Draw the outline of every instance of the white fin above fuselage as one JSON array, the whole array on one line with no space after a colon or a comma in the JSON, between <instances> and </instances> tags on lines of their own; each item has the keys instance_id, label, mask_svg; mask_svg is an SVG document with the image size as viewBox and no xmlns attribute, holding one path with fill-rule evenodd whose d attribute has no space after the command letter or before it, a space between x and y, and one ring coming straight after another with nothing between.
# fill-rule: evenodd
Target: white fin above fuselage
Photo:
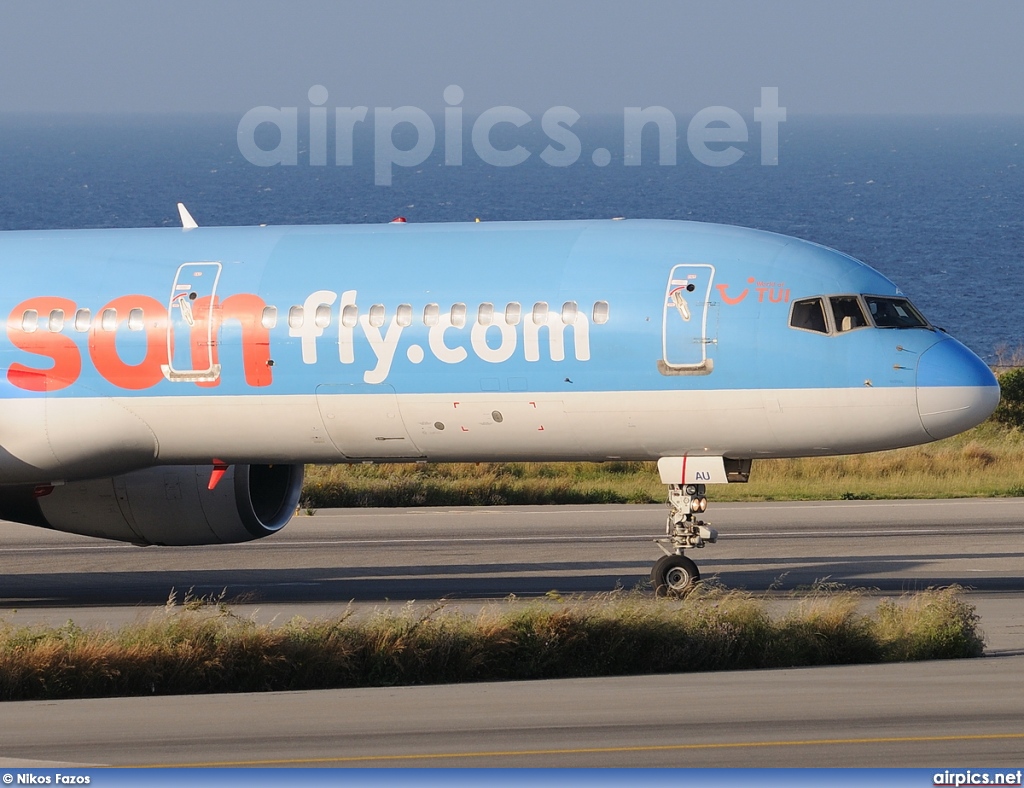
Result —
<instances>
[{"instance_id":1,"label":"white fin above fuselage","mask_svg":"<svg viewBox=\"0 0 1024 788\"><path fill-rule=\"evenodd\" d=\"M183 229L194 229L198 228L198 225L182 202L178 202L177 206Z\"/></svg>"}]
</instances>

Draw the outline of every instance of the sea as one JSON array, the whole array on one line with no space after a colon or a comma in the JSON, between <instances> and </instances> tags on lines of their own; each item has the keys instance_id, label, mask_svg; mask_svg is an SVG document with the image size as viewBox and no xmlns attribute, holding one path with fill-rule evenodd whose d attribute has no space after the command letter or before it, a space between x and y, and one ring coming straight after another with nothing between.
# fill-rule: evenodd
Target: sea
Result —
<instances>
[{"instance_id":1,"label":"sea","mask_svg":"<svg viewBox=\"0 0 1024 788\"><path fill-rule=\"evenodd\" d=\"M437 139L423 162L391 168L391 185L379 184L381 152L395 157L368 124L359 124L352 140L352 164L346 163L330 133L325 165L311 163L308 122L299 121L294 163L257 166L239 148L239 115L64 116L60 115L0 115L0 230L178 226L177 202L182 201L201 225L379 223L401 216L412 222L528 220L628 217L695 220L748 226L803 238L847 252L882 272L905 292L932 323L945 329L994 365L1012 364L1024 355L1024 116L801 116L793 111L779 127L777 164L763 164L757 123L748 118L749 140L732 144L742 155L728 166L710 166L692 155L687 139L687 117L679 117L675 163L664 160L656 126L646 127L639 147L627 145L621 116L582 117L572 128L581 148L578 157L566 166L553 166L540 154L553 143L536 116L519 128L508 122L493 128L492 147L530 154L515 166L496 166L477 155L471 139L471 118L464 122L461 165L445 153L444 121L436 118ZM287 150L280 128L264 123L251 138L263 151ZM406 123L395 128L390 146L416 150L417 132ZM731 143L709 143L718 152ZM20 261L0 260L0 268Z\"/></svg>"}]
</instances>

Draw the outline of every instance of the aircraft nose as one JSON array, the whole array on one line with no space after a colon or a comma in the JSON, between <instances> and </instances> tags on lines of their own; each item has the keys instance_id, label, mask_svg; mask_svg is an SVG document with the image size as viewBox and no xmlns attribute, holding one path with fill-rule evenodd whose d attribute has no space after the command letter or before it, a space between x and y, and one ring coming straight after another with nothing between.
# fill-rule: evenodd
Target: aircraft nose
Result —
<instances>
[{"instance_id":1,"label":"aircraft nose","mask_svg":"<svg viewBox=\"0 0 1024 788\"><path fill-rule=\"evenodd\" d=\"M951 338L945 338L924 352L919 360L917 374L917 396L919 413L926 432L935 439L945 438L967 430L988 418L998 405L1000 393L997 380L986 364L964 345Z\"/></svg>"}]
</instances>

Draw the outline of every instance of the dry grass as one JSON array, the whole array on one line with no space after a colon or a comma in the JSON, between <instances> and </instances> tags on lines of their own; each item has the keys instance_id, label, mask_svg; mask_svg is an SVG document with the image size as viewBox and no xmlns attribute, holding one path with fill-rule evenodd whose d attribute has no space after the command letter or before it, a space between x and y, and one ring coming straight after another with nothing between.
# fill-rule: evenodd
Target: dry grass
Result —
<instances>
[{"instance_id":1,"label":"dry grass","mask_svg":"<svg viewBox=\"0 0 1024 788\"><path fill-rule=\"evenodd\" d=\"M312 510L325 507L384 506L618 503L661 503L666 497L654 463L634 462L583 463L516 463L404 464L311 466L308 471L303 507ZM867 498L923 498L1024 496L1024 432L988 422L964 434L924 446L879 453L841 457L755 461L750 483L716 486L711 490L714 501L775 500L825 500Z\"/></svg>"},{"instance_id":2,"label":"dry grass","mask_svg":"<svg viewBox=\"0 0 1024 788\"><path fill-rule=\"evenodd\" d=\"M684 672L972 657L983 652L975 614L956 589L930 590L880 605L869 615L858 612L864 598L853 592L824 588L811 591L789 612L774 619L768 612L768 597L704 586L682 602L658 599L638 592L621 592L588 599L509 600L472 616L442 606L386 610L360 621L351 616L313 622L297 619L277 628L238 618L219 601L187 600L184 606L172 605L149 621L116 630L84 630L70 623L60 628L18 628L0 624L0 700L309 689Z\"/></svg>"},{"instance_id":3,"label":"dry grass","mask_svg":"<svg viewBox=\"0 0 1024 788\"><path fill-rule=\"evenodd\" d=\"M663 498L664 493L657 481L657 473L652 463L633 462L597 463L541 463L512 462L465 464L443 463L312 466L308 468L302 506L310 509L351 506L410 506L649 502L655 490Z\"/></svg>"},{"instance_id":4,"label":"dry grass","mask_svg":"<svg viewBox=\"0 0 1024 788\"><path fill-rule=\"evenodd\" d=\"M927 445L880 453L841 457L762 461L755 464L751 482L745 487L737 485L724 488L729 498L716 494L715 500L794 500L809 499L991 497L1024 495L1024 433L1004 428L989 422L961 435Z\"/></svg>"}]
</instances>

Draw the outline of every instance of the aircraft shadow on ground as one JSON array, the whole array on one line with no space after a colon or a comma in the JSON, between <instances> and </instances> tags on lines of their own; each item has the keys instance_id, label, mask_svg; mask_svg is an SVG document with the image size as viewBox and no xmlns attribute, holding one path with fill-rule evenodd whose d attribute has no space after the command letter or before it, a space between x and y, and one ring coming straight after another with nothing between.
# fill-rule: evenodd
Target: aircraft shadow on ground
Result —
<instances>
[{"instance_id":1,"label":"aircraft shadow on ground","mask_svg":"<svg viewBox=\"0 0 1024 788\"><path fill-rule=\"evenodd\" d=\"M461 564L428 566L372 567L351 566L275 569L200 569L8 574L0 578L0 608L79 607L98 605L159 605L166 601L173 588L180 600L188 590L197 596L215 596L224 591L226 600L253 603L333 603L475 598L529 597L557 591L561 594L587 594L642 587L649 577L649 562L580 562ZM956 584L980 591L1018 592L1024 590L1024 578L933 573L907 576L946 556L911 556L813 557L772 559L715 559L700 562L703 576L724 586L756 592L799 589L822 581L886 592L906 592ZM1022 553L980 554L977 559L1023 559Z\"/></svg>"}]
</instances>

